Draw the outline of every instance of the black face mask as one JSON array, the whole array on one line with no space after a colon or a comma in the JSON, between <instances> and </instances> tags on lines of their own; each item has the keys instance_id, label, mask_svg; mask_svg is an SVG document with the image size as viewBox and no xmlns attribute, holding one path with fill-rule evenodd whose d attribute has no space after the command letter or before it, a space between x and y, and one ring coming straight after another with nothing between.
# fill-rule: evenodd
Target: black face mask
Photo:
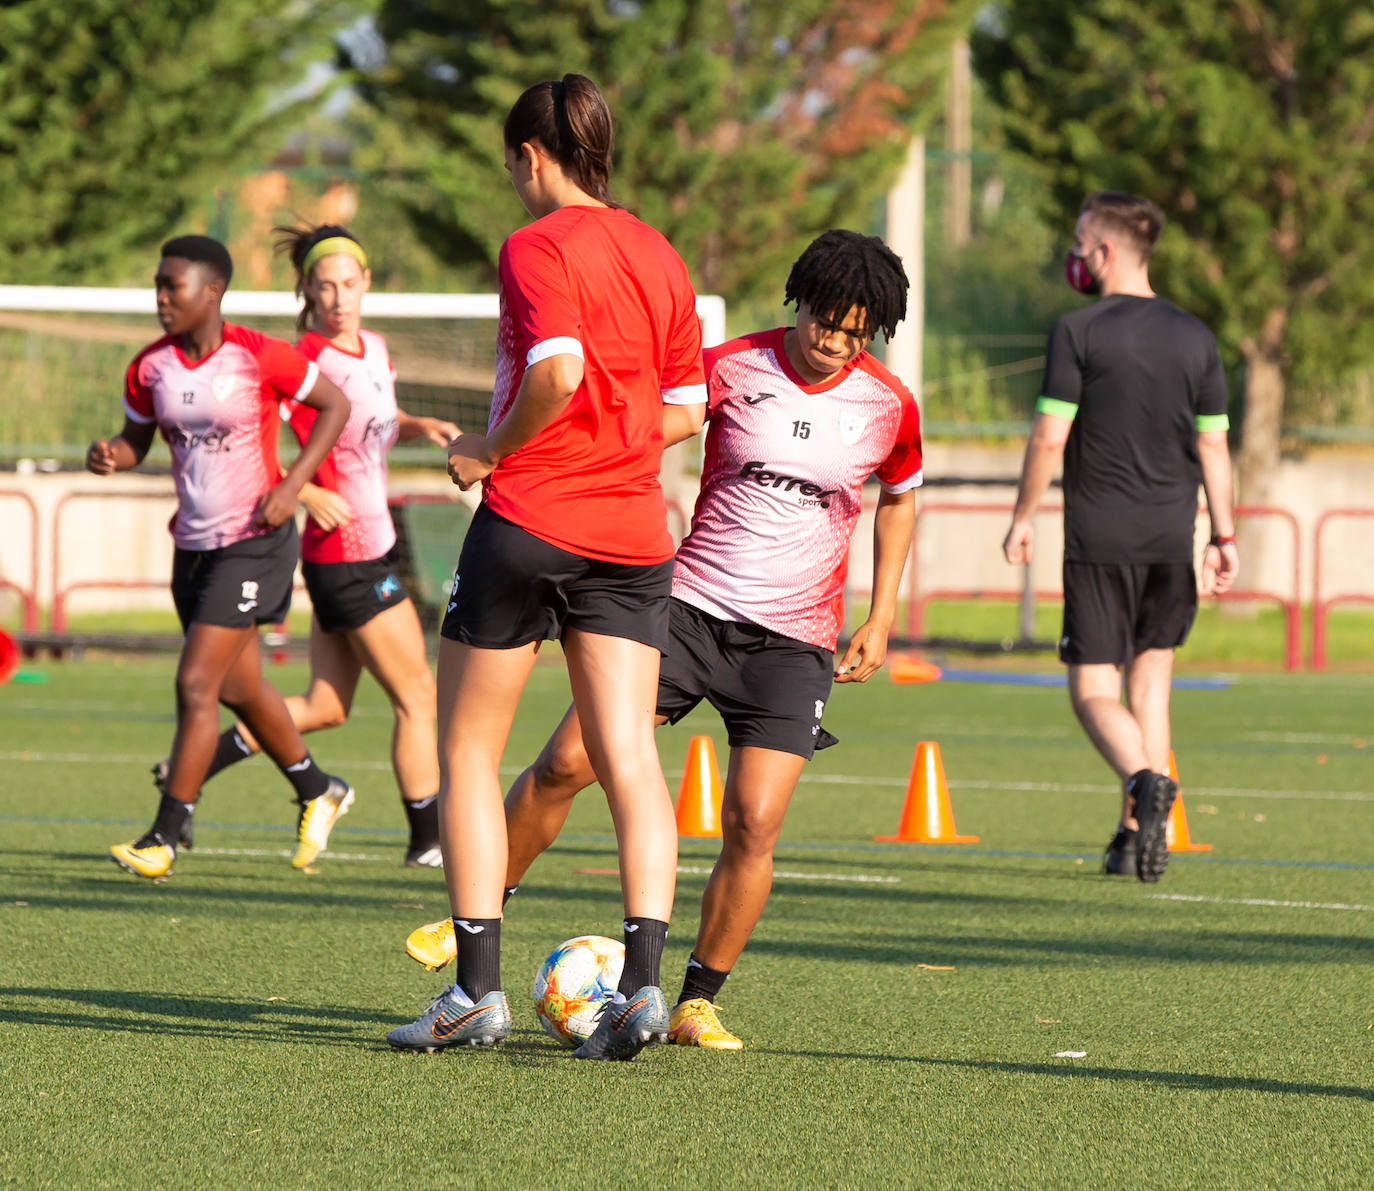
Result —
<instances>
[{"instance_id":1,"label":"black face mask","mask_svg":"<svg viewBox=\"0 0 1374 1191\"><path fill-rule=\"evenodd\" d=\"M1086 294L1097 294L1100 290L1100 280L1091 274L1086 264L1086 257L1071 250L1066 254L1065 269L1066 279L1069 285L1077 291Z\"/></svg>"}]
</instances>

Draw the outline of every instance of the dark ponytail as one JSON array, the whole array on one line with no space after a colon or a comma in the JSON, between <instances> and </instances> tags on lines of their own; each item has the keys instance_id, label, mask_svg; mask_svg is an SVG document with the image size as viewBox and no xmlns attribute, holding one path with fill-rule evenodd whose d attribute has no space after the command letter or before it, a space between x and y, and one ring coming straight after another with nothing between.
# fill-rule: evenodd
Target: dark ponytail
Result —
<instances>
[{"instance_id":1,"label":"dark ponytail","mask_svg":"<svg viewBox=\"0 0 1374 1191\"><path fill-rule=\"evenodd\" d=\"M276 225L271 230L278 235L274 242L275 251L287 255L295 271L295 292L303 304L296 320L297 331L303 332L308 329L315 316L314 303L305 291L307 276L305 262L312 248L326 239L341 237L361 246L357 238L346 228L341 225L325 224L314 226L307 224L299 226Z\"/></svg>"},{"instance_id":2,"label":"dark ponytail","mask_svg":"<svg viewBox=\"0 0 1374 1191\"><path fill-rule=\"evenodd\" d=\"M604 96L590 79L580 74L568 73L559 81L546 81L535 84L522 93L508 114L504 128L504 142L508 149L517 150L522 143L535 142L556 160L566 175L586 193L601 202L613 205L609 185L613 145L613 120Z\"/></svg>"}]
</instances>

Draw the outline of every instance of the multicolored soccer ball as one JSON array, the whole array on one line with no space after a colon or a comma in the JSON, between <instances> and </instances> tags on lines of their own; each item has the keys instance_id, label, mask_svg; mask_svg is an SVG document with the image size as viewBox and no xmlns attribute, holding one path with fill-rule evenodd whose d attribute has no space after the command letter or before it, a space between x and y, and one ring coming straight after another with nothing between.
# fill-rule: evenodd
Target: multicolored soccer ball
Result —
<instances>
[{"instance_id":1,"label":"multicolored soccer ball","mask_svg":"<svg viewBox=\"0 0 1374 1191\"><path fill-rule=\"evenodd\" d=\"M545 1030L555 1038L574 1047L591 1035L596 1025L596 1014L602 1002L616 991L624 962L624 943L603 936L585 935L562 942L541 964L533 982L533 1000L536 1013Z\"/></svg>"}]
</instances>

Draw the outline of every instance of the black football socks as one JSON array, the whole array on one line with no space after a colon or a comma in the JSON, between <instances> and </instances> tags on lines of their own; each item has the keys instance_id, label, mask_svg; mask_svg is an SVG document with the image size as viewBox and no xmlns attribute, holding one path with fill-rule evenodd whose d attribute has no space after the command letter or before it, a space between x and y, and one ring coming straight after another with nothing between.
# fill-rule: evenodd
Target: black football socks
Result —
<instances>
[{"instance_id":1,"label":"black football socks","mask_svg":"<svg viewBox=\"0 0 1374 1191\"><path fill-rule=\"evenodd\" d=\"M328 790L330 778L315 762L308 751L302 759L292 764L280 766L282 772L291 783L295 791L297 801L302 804L320 796Z\"/></svg>"},{"instance_id":2,"label":"black football socks","mask_svg":"<svg viewBox=\"0 0 1374 1191\"><path fill-rule=\"evenodd\" d=\"M455 916L453 921L457 952L455 980L458 986L475 1003L489 993L500 989L500 954L501 918L466 918Z\"/></svg>"},{"instance_id":3,"label":"black football socks","mask_svg":"<svg viewBox=\"0 0 1374 1191\"><path fill-rule=\"evenodd\" d=\"M650 918L628 917L624 919L625 961L617 991L628 996L644 986L658 986L660 982L660 963L669 923Z\"/></svg>"},{"instance_id":4,"label":"black football socks","mask_svg":"<svg viewBox=\"0 0 1374 1191\"><path fill-rule=\"evenodd\" d=\"M150 833L158 835L163 843L172 847L176 847L183 828L193 812L194 804L185 803L167 794L162 794L159 807Z\"/></svg>"},{"instance_id":5,"label":"black football socks","mask_svg":"<svg viewBox=\"0 0 1374 1191\"><path fill-rule=\"evenodd\" d=\"M253 755L251 750L234 725L221 733L205 780L212 778L226 768Z\"/></svg>"},{"instance_id":6,"label":"black football socks","mask_svg":"<svg viewBox=\"0 0 1374 1191\"><path fill-rule=\"evenodd\" d=\"M729 974L729 970L718 970L705 965L694 954L689 958L682 988L677 1004L693 999L701 999L714 1003L723 985Z\"/></svg>"},{"instance_id":7,"label":"black football socks","mask_svg":"<svg viewBox=\"0 0 1374 1191\"><path fill-rule=\"evenodd\" d=\"M435 846L439 843L439 832L437 794L418 801L409 801L402 799L410 830L410 846L412 850Z\"/></svg>"}]
</instances>

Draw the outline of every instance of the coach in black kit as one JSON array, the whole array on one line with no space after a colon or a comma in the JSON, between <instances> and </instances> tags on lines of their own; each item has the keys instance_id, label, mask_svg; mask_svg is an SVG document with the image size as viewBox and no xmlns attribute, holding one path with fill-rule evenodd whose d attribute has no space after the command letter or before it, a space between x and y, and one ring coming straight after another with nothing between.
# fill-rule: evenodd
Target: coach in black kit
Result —
<instances>
[{"instance_id":1,"label":"coach in black kit","mask_svg":"<svg viewBox=\"0 0 1374 1191\"><path fill-rule=\"evenodd\" d=\"M1232 585L1238 565L1233 521L1225 378L1215 339L1200 321L1153 293L1147 265L1165 218L1155 203L1123 192L1090 193L1082 205L1065 271L1071 286L1102 297L1093 305L1063 316L1050 334L1043 388L1023 465L1012 523L1003 547L1009 563L1029 563L1033 538L1031 516L1063 457L1065 618L1059 648L1075 713L1091 741L1123 781L1122 818L1105 860L1105 870L1155 882L1167 866L1166 824L1178 787L1164 773L1170 748L1169 702L1174 650L1186 640L1197 610L1198 588L1193 567L1198 484L1204 487L1213 532L1202 558L1202 591L1220 594Z\"/></svg>"}]
</instances>

